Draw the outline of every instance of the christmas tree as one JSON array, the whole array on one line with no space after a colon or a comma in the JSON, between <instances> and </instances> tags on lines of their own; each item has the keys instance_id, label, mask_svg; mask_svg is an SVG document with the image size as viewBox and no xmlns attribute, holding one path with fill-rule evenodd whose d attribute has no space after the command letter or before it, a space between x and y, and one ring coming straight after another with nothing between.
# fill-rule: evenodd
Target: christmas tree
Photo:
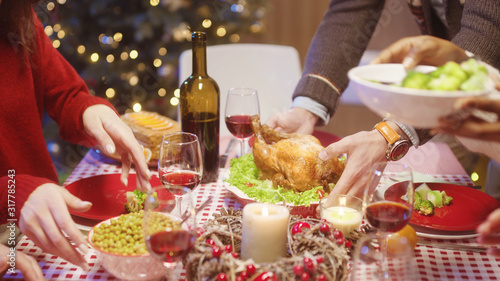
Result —
<instances>
[{"instance_id":1,"label":"christmas tree","mask_svg":"<svg viewBox=\"0 0 500 281\"><path fill-rule=\"evenodd\" d=\"M121 114L129 110L143 110L154 111L172 118L176 117L178 100L177 91L179 80L183 80L187 77L177 77L178 58L182 51L191 48L190 40L192 31L203 31L207 33L208 45L234 43L239 42L245 34L258 35L264 31L264 18L268 9L267 0L78 0L46 0L41 2L36 11L54 45L79 73L86 83L91 94L108 99ZM87 151L62 141L58 137L57 127L50 120L45 127L45 134L50 151L62 182Z\"/></svg>"},{"instance_id":2,"label":"christmas tree","mask_svg":"<svg viewBox=\"0 0 500 281\"><path fill-rule=\"evenodd\" d=\"M92 94L108 98L120 113L130 109L141 109L155 111L168 116L175 116L177 101L174 93L183 77L177 77L178 58L181 52L191 47L190 40L191 32L197 30L206 32L209 39L208 44L238 43L246 32L256 34L263 32L263 19L267 10L267 1L262 0L84 0L54 0L42 2L37 13L44 23L46 32L52 40L54 45L75 68L86 82Z\"/></svg>"}]
</instances>

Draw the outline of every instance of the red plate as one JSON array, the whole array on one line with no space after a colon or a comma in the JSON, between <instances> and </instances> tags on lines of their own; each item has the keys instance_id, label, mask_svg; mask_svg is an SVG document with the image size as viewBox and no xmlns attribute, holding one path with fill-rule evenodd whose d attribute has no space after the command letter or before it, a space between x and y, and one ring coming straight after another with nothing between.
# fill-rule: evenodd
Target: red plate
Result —
<instances>
[{"instance_id":1,"label":"red plate","mask_svg":"<svg viewBox=\"0 0 500 281\"><path fill-rule=\"evenodd\" d=\"M105 175L99 175L78 180L66 186L67 190L74 195L85 201L89 201L93 204L90 210L86 212L81 212L69 211L73 215L85 218L99 220L105 220L127 212L124 207L126 200L125 192L136 190L136 174L130 174L128 178L128 186L124 186L120 181L120 174L107 174ZM153 187L161 185L160 180L154 174L151 178L150 182Z\"/></svg>"},{"instance_id":2,"label":"red plate","mask_svg":"<svg viewBox=\"0 0 500 281\"><path fill-rule=\"evenodd\" d=\"M451 205L440 208L435 208L435 214L431 216L425 216L420 214L416 211L413 212L410 224L428 229L454 232L475 231L479 224L481 224L492 211L500 207L500 202L487 194L469 187L451 184L441 183L426 183L431 190L445 191L445 193L453 198ZM396 186L391 186L385 193L385 198L404 195L402 191L398 192L392 192ZM414 188L418 187L417 183Z\"/></svg>"}]
</instances>

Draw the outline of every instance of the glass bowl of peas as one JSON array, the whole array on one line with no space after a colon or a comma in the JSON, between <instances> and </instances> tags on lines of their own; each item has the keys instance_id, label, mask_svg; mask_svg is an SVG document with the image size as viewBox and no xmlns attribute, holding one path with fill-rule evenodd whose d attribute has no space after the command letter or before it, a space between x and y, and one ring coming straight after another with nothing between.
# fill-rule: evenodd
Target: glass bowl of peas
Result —
<instances>
[{"instance_id":1,"label":"glass bowl of peas","mask_svg":"<svg viewBox=\"0 0 500 281\"><path fill-rule=\"evenodd\" d=\"M103 221L94 226L88 233L87 238L90 245L94 249L99 260L104 269L117 278L123 280L158 280L164 277L167 273L166 269L162 263L150 255L147 250L144 241L142 227L143 210L141 212L125 214Z\"/></svg>"}]
</instances>

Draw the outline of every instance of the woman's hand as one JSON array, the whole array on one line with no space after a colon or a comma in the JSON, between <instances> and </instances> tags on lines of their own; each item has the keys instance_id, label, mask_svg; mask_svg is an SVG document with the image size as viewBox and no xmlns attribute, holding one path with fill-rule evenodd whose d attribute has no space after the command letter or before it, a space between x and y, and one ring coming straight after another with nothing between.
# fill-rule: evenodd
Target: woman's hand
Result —
<instances>
[{"instance_id":1,"label":"woman's hand","mask_svg":"<svg viewBox=\"0 0 500 281\"><path fill-rule=\"evenodd\" d=\"M470 116L464 119L451 116L441 118L438 127L432 130L433 134L441 133L445 133L477 139L480 139L486 141L495 141L500 142L500 120L493 122L488 122L470 115ZM479 98L465 98L458 100L455 106L458 109L467 112L476 109L482 110L487 112L494 113L500 118L500 100L493 100L486 98Z\"/></svg>"},{"instance_id":2,"label":"woman's hand","mask_svg":"<svg viewBox=\"0 0 500 281\"><path fill-rule=\"evenodd\" d=\"M494 211L487 217L486 221L481 224L477 229L477 233L480 235L476 239L477 242L484 245L500 245L500 207ZM487 251L488 254L498 257L500 257L500 248L489 248Z\"/></svg>"},{"instance_id":3,"label":"woman's hand","mask_svg":"<svg viewBox=\"0 0 500 281\"><path fill-rule=\"evenodd\" d=\"M24 280L30 281L34 281L45 280L42 271L38 265L35 259L31 256L29 256L22 252L16 251L15 263L15 268L20 270L23 275ZM9 264L10 262L8 255L10 254L10 248L4 245L0 244L0 272L6 272L10 268L11 268Z\"/></svg>"},{"instance_id":4,"label":"woman's hand","mask_svg":"<svg viewBox=\"0 0 500 281\"><path fill-rule=\"evenodd\" d=\"M42 271L37 262L33 257L27 255L22 252L16 251L15 254L15 268L20 270L23 276L23 280L32 281L36 281L45 280ZM4 245L0 244L0 272L6 272L10 268L11 268L9 264L10 262L8 255L10 254L10 248Z\"/></svg>"},{"instance_id":5,"label":"woman's hand","mask_svg":"<svg viewBox=\"0 0 500 281\"><path fill-rule=\"evenodd\" d=\"M305 109L299 107L295 107L286 111L270 117L266 124L270 127L274 129L279 132L289 133L312 134L318 119L318 117L314 114Z\"/></svg>"},{"instance_id":6,"label":"woman's hand","mask_svg":"<svg viewBox=\"0 0 500 281\"><path fill-rule=\"evenodd\" d=\"M115 152L121 156L122 168L121 182L126 186L128 182L128 177L131 166L131 159L133 159L137 173L137 188L142 191L150 190L151 186L149 182L150 175L142 148L134 136L131 130L117 115L112 109L104 105L93 105L86 109L83 115L83 120L85 129L90 136L94 137L101 147L109 154L114 154Z\"/></svg>"},{"instance_id":7,"label":"woman's hand","mask_svg":"<svg viewBox=\"0 0 500 281\"><path fill-rule=\"evenodd\" d=\"M319 155L320 159L325 160L338 156L344 153L347 153L347 164L339 180L333 189L331 194L347 194L362 198L367 181L369 176L368 172L373 163L386 161L387 142L381 134L375 130L370 131L364 131L345 137L339 141L332 144L325 148Z\"/></svg>"},{"instance_id":8,"label":"woman's hand","mask_svg":"<svg viewBox=\"0 0 500 281\"><path fill-rule=\"evenodd\" d=\"M431 36L415 36L401 39L392 44L388 47L381 51L379 55L370 64L391 63L402 63L407 70L413 69L416 65L421 64L439 66L444 64L449 61L459 62L468 58L468 57L464 50L449 41Z\"/></svg>"},{"instance_id":9,"label":"woman's hand","mask_svg":"<svg viewBox=\"0 0 500 281\"><path fill-rule=\"evenodd\" d=\"M54 254L74 264L79 266L85 270L89 269L87 262L83 256L88 249L86 240L71 218L68 208L80 212L88 211L91 207L92 203L83 201L69 193L65 188L52 183L48 183L40 186L31 193L21 210L19 225L20 230L26 235L39 247L44 251ZM80 250L83 254L78 251L71 245L70 240L77 245Z\"/></svg>"}]
</instances>

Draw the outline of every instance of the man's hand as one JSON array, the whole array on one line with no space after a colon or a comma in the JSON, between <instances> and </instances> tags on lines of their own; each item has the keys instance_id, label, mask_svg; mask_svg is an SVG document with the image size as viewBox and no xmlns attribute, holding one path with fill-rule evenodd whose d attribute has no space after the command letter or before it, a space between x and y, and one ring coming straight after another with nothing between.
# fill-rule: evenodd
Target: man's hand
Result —
<instances>
[{"instance_id":1,"label":"man's hand","mask_svg":"<svg viewBox=\"0 0 500 281\"><path fill-rule=\"evenodd\" d=\"M412 37L407 37L399 40L380 52L380 53L370 64L391 63L402 63L407 70L413 69L416 65L421 64L439 66L444 64L449 61L459 62L468 58L467 54L460 48L451 42L446 40L431 36L416 36Z\"/></svg>"},{"instance_id":2,"label":"man's hand","mask_svg":"<svg viewBox=\"0 0 500 281\"><path fill-rule=\"evenodd\" d=\"M318 117L314 114L305 109L299 107L295 107L286 111L270 117L266 124L272 128L279 132L289 133L312 134L318 119Z\"/></svg>"},{"instance_id":3,"label":"man's hand","mask_svg":"<svg viewBox=\"0 0 500 281\"><path fill-rule=\"evenodd\" d=\"M386 161L387 142L381 134L375 130L370 131L363 131L346 137L330 145L320 152L319 157L324 160L339 156L345 152L347 155L347 164L341 177L333 189L331 194L347 194L362 198L367 181L369 176L368 172L373 163Z\"/></svg>"}]
</instances>

